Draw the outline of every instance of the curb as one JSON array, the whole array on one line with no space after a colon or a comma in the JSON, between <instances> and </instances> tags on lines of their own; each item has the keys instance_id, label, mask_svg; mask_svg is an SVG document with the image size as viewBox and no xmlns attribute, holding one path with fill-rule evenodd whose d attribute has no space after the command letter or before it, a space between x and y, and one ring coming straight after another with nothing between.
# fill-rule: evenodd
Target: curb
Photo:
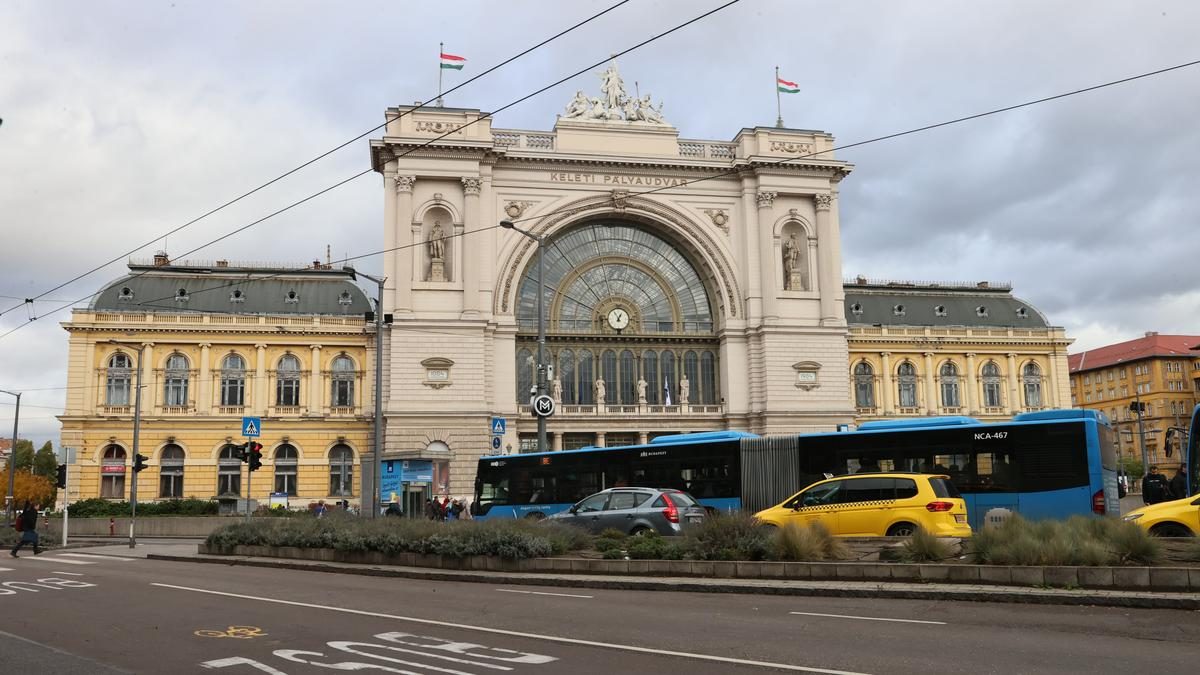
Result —
<instances>
[{"instance_id":1,"label":"curb","mask_svg":"<svg viewBox=\"0 0 1200 675\"><path fill-rule=\"evenodd\" d=\"M1034 604L1081 605L1153 609L1200 610L1200 593L1154 593L1013 587L882 582L765 580L753 580L623 577L602 577L594 575L551 575L547 574L433 570L421 568L363 566L349 563L298 562L257 558L147 554L148 559L167 561L254 567L425 580L594 589L834 597L910 599Z\"/></svg>"}]
</instances>

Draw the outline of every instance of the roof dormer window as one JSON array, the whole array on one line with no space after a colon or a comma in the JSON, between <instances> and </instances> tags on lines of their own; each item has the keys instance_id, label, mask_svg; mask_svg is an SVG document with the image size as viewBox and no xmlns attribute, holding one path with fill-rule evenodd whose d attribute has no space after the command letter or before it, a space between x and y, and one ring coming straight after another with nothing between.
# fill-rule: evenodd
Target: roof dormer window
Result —
<instances>
[{"instance_id":1,"label":"roof dormer window","mask_svg":"<svg viewBox=\"0 0 1200 675\"><path fill-rule=\"evenodd\" d=\"M935 316L940 317L944 317L948 316L947 309L945 305L936 305L934 308L934 312Z\"/></svg>"},{"instance_id":2,"label":"roof dormer window","mask_svg":"<svg viewBox=\"0 0 1200 675\"><path fill-rule=\"evenodd\" d=\"M185 303L190 300L190 296L186 288L179 288L175 296L175 301L181 303Z\"/></svg>"},{"instance_id":3,"label":"roof dormer window","mask_svg":"<svg viewBox=\"0 0 1200 675\"><path fill-rule=\"evenodd\" d=\"M1022 307L1016 310L1016 314L1017 318L1024 319L1028 318L1028 312L1026 308Z\"/></svg>"},{"instance_id":4,"label":"roof dormer window","mask_svg":"<svg viewBox=\"0 0 1200 675\"><path fill-rule=\"evenodd\" d=\"M118 301L123 302L130 302L134 299L134 295L131 288L126 286L121 289L118 296Z\"/></svg>"},{"instance_id":5,"label":"roof dormer window","mask_svg":"<svg viewBox=\"0 0 1200 675\"><path fill-rule=\"evenodd\" d=\"M293 290L289 290L286 295L284 300L286 304L298 304L299 300L298 294Z\"/></svg>"},{"instance_id":6,"label":"roof dormer window","mask_svg":"<svg viewBox=\"0 0 1200 675\"><path fill-rule=\"evenodd\" d=\"M893 308L893 314L896 316L905 316L906 312L904 304L896 304Z\"/></svg>"},{"instance_id":7,"label":"roof dormer window","mask_svg":"<svg viewBox=\"0 0 1200 675\"><path fill-rule=\"evenodd\" d=\"M245 296L242 290L237 289L232 291L230 295L230 303L245 303Z\"/></svg>"},{"instance_id":8,"label":"roof dormer window","mask_svg":"<svg viewBox=\"0 0 1200 675\"><path fill-rule=\"evenodd\" d=\"M856 316L861 316L863 313L863 307L861 303L855 302L850 307L852 313Z\"/></svg>"},{"instance_id":9,"label":"roof dormer window","mask_svg":"<svg viewBox=\"0 0 1200 675\"><path fill-rule=\"evenodd\" d=\"M976 313L978 317L984 318L988 317L988 311L987 306L981 305L976 308Z\"/></svg>"},{"instance_id":10,"label":"roof dormer window","mask_svg":"<svg viewBox=\"0 0 1200 675\"><path fill-rule=\"evenodd\" d=\"M343 291L339 297L339 304L344 305L352 305L353 301L351 294L347 291Z\"/></svg>"}]
</instances>

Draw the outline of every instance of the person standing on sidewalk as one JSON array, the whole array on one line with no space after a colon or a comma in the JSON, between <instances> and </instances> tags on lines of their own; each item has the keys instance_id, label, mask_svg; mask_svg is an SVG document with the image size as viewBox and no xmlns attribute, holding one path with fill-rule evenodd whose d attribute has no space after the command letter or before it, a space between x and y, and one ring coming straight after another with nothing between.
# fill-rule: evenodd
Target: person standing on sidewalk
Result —
<instances>
[{"instance_id":1,"label":"person standing on sidewalk","mask_svg":"<svg viewBox=\"0 0 1200 675\"><path fill-rule=\"evenodd\" d=\"M1169 488L1172 499L1182 499L1188 496L1187 491L1187 477L1185 464L1180 464L1179 468L1169 484Z\"/></svg>"},{"instance_id":2,"label":"person standing on sidewalk","mask_svg":"<svg viewBox=\"0 0 1200 675\"><path fill-rule=\"evenodd\" d=\"M1143 500L1146 505L1150 505L1166 501L1170 499L1169 487L1168 482L1165 476L1158 472L1158 467L1151 465L1142 482L1142 492Z\"/></svg>"},{"instance_id":3,"label":"person standing on sidewalk","mask_svg":"<svg viewBox=\"0 0 1200 675\"><path fill-rule=\"evenodd\" d=\"M20 542L11 550L10 555L15 558L18 557L18 552L26 543L32 543L34 548L34 554L37 555L41 553L41 549L37 532L36 533L38 510L28 501L26 501L23 509L17 519L17 523L22 534Z\"/></svg>"}]
</instances>

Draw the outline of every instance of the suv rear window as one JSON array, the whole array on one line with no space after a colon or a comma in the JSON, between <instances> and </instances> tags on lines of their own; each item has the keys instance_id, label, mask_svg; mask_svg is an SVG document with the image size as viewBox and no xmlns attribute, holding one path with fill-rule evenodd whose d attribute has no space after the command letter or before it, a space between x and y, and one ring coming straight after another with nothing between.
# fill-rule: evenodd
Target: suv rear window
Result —
<instances>
[{"instance_id":1,"label":"suv rear window","mask_svg":"<svg viewBox=\"0 0 1200 675\"><path fill-rule=\"evenodd\" d=\"M929 480L935 494L938 498L961 498L961 494L955 485L947 479L941 478L930 478Z\"/></svg>"},{"instance_id":2,"label":"suv rear window","mask_svg":"<svg viewBox=\"0 0 1200 675\"><path fill-rule=\"evenodd\" d=\"M697 502L687 493L676 491L667 491L663 493L669 497L673 504L679 507L697 506ZM661 504L658 502L662 502L662 496L653 504L656 506L665 506L665 502Z\"/></svg>"}]
</instances>

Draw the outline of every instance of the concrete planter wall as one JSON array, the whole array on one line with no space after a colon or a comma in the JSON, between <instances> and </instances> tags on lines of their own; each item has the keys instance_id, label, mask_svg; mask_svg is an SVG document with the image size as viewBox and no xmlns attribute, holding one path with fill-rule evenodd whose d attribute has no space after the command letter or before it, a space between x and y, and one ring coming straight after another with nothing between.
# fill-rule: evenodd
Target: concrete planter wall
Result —
<instances>
[{"instance_id":1,"label":"concrete planter wall","mask_svg":"<svg viewBox=\"0 0 1200 675\"><path fill-rule=\"evenodd\" d=\"M139 537L205 537L215 530L222 526L240 522L238 516L165 516L143 517L138 516L135 527L135 534ZM70 517L68 527L70 536L109 536L109 517L90 517L82 518ZM130 517L113 517L116 538L128 537ZM52 518L43 532L56 536L61 534L62 518Z\"/></svg>"},{"instance_id":2,"label":"concrete planter wall","mask_svg":"<svg viewBox=\"0 0 1200 675\"><path fill-rule=\"evenodd\" d=\"M1149 591L1200 592L1200 567L1036 567L885 563L697 561L639 560L608 560L569 558L543 558L512 560L483 556L456 558L408 553L389 556L376 552L344 552L335 550L241 545L226 550L201 544L198 549L201 554L230 555L459 570L615 575L832 581L836 580L922 583L926 582L1018 586L1044 586L1064 588L1123 589Z\"/></svg>"}]
</instances>

